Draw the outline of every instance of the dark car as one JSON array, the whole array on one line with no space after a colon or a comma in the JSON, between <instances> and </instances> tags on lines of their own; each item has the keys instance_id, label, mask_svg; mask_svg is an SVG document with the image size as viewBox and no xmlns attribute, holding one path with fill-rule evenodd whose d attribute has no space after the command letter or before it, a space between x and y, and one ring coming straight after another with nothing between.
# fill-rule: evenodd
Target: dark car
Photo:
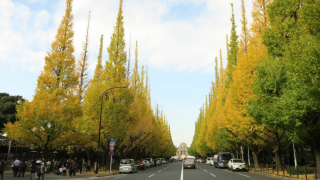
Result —
<instances>
[{"instance_id":1,"label":"dark car","mask_svg":"<svg viewBox=\"0 0 320 180\"><path fill-rule=\"evenodd\" d=\"M148 168L147 163L145 160L143 161L141 161L139 165L140 169L146 170Z\"/></svg>"},{"instance_id":2,"label":"dark car","mask_svg":"<svg viewBox=\"0 0 320 180\"><path fill-rule=\"evenodd\" d=\"M183 164L183 168L186 169L187 168L192 169L196 169L195 160L193 159L186 159Z\"/></svg>"}]
</instances>

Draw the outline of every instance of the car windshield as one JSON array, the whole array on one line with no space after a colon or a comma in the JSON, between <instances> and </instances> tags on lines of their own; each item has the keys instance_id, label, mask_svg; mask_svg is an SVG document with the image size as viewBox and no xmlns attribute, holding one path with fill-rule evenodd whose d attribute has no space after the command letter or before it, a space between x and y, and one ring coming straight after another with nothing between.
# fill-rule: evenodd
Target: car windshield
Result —
<instances>
[{"instance_id":1,"label":"car windshield","mask_svg":"<svg viewBox=\"0 0 320 180\"><path fill-rule=\"evenodd\" d=\"M231 155L232 154L222 154L221 157L222 160L230 160L232 158Z\"/></svg>"},{"instance_id":2,"label":"car windshield","mask_svg":"<svg viewBox=\"0 0 320 180\"><path fill-rule=\"evenodd\" d=\"M132 162L132 161L128 159L123 159L125 160L121 160L120 163L121 164L131 164Z\"/></svg>"},{"instance_id":3,"label":"car windshield","mask_svg":"<svg viewBox=\"0 0 320 180\"><path fill-rule=\"evenodd\" d=\"M233 160L234 163L243 163L243 161L241 160Z\"/></svg>"},{"instance_id":4,"label":"car windshield","mask_svg":"<svg viewBox=\"0 0 320 180\"><path fill-rule=\"evenodd\" d=\"M194 163L194 160L192 159L188 159L184 162L189 163Z\"/></svg>"}]
</instances>

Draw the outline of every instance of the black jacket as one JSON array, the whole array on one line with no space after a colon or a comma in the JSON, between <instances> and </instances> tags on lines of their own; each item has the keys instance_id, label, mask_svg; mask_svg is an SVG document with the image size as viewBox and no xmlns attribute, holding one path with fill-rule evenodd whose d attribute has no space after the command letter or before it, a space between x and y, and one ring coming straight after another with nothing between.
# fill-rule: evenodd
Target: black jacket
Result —
<instances>
[{"instance_id":1,"label":"black jacket","mask_svg":"<svg viewBox=\"0 0 320 180\"><path fill-rule=\"evenodd\" d=\"M2 171L4 171L4 166L5 168L6 164L4 161L0 161L0 171L4 172Z\"/></svg>"}]
</instances>

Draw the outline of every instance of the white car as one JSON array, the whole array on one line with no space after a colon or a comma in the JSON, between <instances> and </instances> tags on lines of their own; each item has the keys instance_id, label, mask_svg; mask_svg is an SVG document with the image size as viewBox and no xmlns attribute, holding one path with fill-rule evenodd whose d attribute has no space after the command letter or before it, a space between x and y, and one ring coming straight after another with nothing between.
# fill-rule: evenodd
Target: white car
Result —
<instances>
[{"instance_id":1,"label":"white car","mask_svg":"<svg viewBox=\"0 0 320 180\"><path fill-rule=\"evenodd\" d=\"M228 170L232 170L230 171L237 170L246 170L246 167L245 162L240 159L231 159L228 163Z\"/></svg>"},{"instance_id":2,"label":"white car","mask_svg":"<svg viewBox=\"0 0 320 180\"><path fill-rule=\"evenodd\" d=\"M164 158L160 158L162 159L162 164L166 164L167 162Z\"/></svg>"},{"instance_id":3,"label":"white car","mask_svg":"<svg viewBox=\"0 0 320 180\"><path fill-rule=\"evenodd\" d=\"M212 157L207 157L206 161L206 165L210 165L211 163Z\"/></svg>"}]
</instances>

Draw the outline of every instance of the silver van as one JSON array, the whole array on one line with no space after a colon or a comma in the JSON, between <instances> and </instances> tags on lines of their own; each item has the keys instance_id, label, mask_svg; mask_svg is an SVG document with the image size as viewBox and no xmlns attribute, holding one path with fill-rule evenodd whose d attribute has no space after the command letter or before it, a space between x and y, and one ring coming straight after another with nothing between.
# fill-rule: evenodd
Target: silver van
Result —
<instances>
[{"instance_id":1,"label":"silver van","mask_svg":"<svg viewBox=\"0 0 320 180\"><path fill-rule=\"evenodd\" d=\"M137 165L135 163L134 159L123 159L120 161L119 170L119 174L124 173L130 173L137 172Z\"/></svg>"}]
</instances>

